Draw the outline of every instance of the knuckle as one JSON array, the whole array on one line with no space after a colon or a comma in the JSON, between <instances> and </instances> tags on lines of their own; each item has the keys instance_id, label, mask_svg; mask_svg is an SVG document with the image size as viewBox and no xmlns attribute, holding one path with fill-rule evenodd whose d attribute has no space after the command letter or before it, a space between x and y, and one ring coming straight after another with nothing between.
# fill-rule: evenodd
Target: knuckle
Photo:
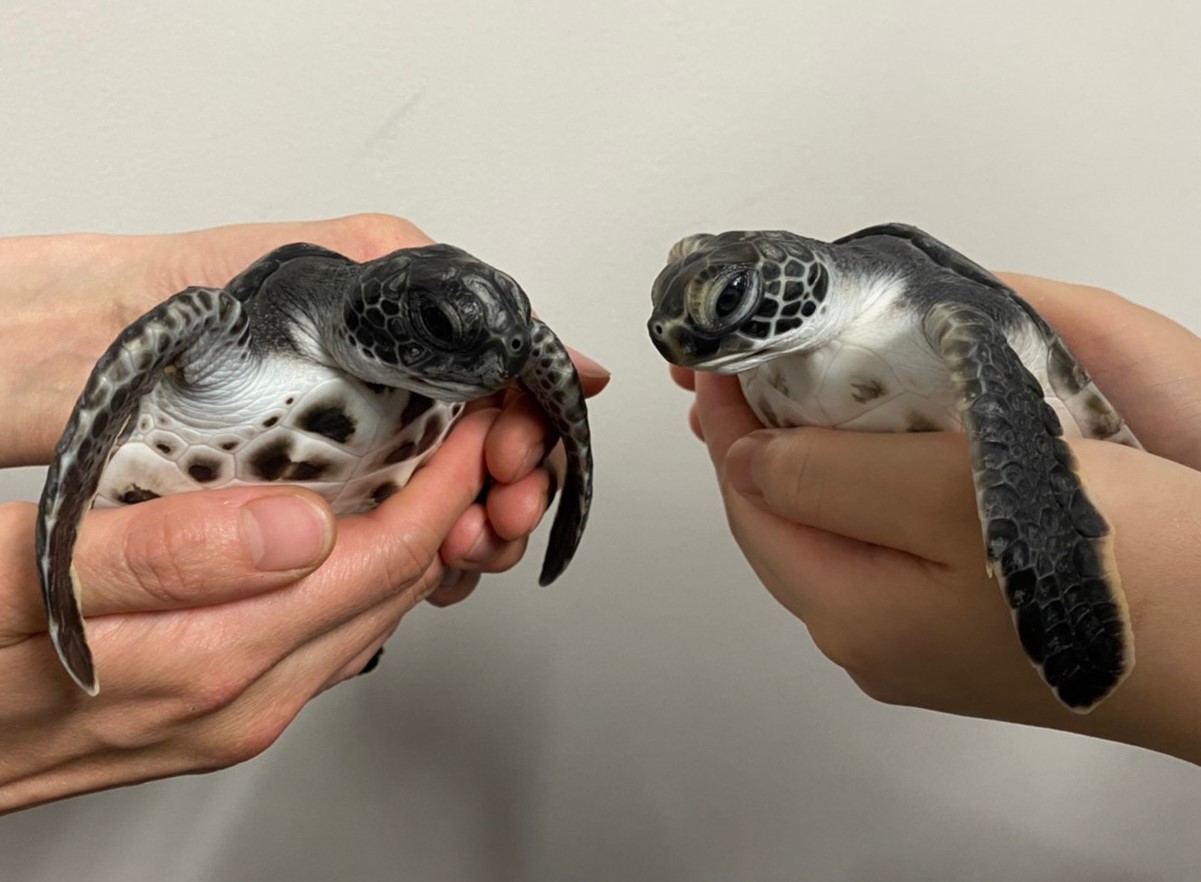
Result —
<instances>
[{"instance_id":1,"label":"knuckle","mask_svg":"<svg viewBox=\"0 0 1201 882\"><path fill-rule=\"evenodd\" d=\"M428 237L415 225L409 220L391 214L370 212L356 214L344 219L350 235L373 255L382 255L403 246L428 241Z\"/></svg>"},{"instance_id":2,"label":"knuckle","mask_svg":"<svg viewBox=\"0 0 1201 882\"><path fill-rule=\"evenodd\" d=\"M123 536L123 559L127 574L136 586L152 598L169 605L181 604L203 593L206 586L204 568L195 565L209 558L205 531L192 528L196 521L182 523L171 510L133 522Z\"/></svg>"},{"instance_id":3,"label":"knuckle","mask_svg":"<svg viewBox=\"0 0 1201 882\"><path fill-rule=\"evenodd\" d=\"M210 768L227 768L251 760L265 752L279 739L292 717L283 720L280 714L265 713L218 728L217 732L205 739L200 751Z\"/></svg>"},{"instance_id":4,"label":"knuckle","mask_svg":"<svg viewBox=\"0 0 1201 882\"><path fill-rule=\"evenodd\" d=\"M413 590L419 598L428 595L436 585L434 578L433 566L438 556L440 541L431 531L418 525L412 525L394 534L393 541L381 554L378 564L382 585L386 598Z\"/></svg>"},{"instance_id":5,"label":"knuckle","mask_svg":"<svg viewBox=\"0 0 1201 882\"><path fill-rule=\"evenodd\" d=\"M792 431L788 435L769 444L765 451L764 467L769 477L764 483L765 496L769 505L787 512L812 516L814 520L819 520L825 481L819 470L814 469L814 439L811 433L803 431Z\"/></svg>"},{"instance_id":6,"label":"knuckle","mask_svg":"<svg viewBox=\"0 0 1201 882\"><path fill-rule=\"evenodd\" d=\"M183 716L190 718L211 717L227 711L238 702L257 678L256 674L245 670L234 670L226 659L218 664L208 666L208 670L197 678L182 691L180 700L184 703Z\"/></svg>"}]
</instances>

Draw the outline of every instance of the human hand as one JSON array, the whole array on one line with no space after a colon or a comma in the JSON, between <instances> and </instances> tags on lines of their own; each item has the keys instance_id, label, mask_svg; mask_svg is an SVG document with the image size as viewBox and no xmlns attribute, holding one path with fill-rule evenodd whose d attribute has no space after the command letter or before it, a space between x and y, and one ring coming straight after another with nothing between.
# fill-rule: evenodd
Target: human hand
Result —
<instances>
[{"instance_id":1,"label":"human hand","mask_svg":"<svg viewBox=\"0 0 1201 882\"><path fill-rule=\"evenodd\" d=\"M0 766L0 811L121 784L230 765L264 750L313 694L361 671L409 609L423 598L442 606L466 597L482 573L507 569L520 560L528 536L544 513L560 457L544 458L554 436L523 396L516 393L477 403L412 482L373 513L337 522L321 498L297 487L262 486L166 497L128 508L89 514L76 553L93 648L106 688L92 699L71 685L50 647L33 560L34 505L0 505ZM317 223L256 225L156 237L72 236L0 241L0 267L9 266L0 295L8 320L0 331L0 386L10 413L18 413L0 440L2 465L45 463L91 365L121 328L156 302L189 284L221 285L264 251L293 240L314 241L360 260L430 241L408 223L379 215ZM608 373L582 357L577 362L587 394L604 387Z\"/></svg>"},{"instance_id":2,"label":"human hand","mask_svg":"<svg viewBox=\"0 0 1201 882\"><path fill-rule=\"evenodd\" d=\"M1114 528L1118 563L1134 626L1137 660L1132 676L1088 717L1070 714L1054 701L1022 653L996 582L987 576L965 437L948 433L885 435L816 429L763 430L746 404L736 379L672 370L678 382L697 391L691 422L708 446L718 473L731 529L759 578L786 607L804 621L820 650L846 670L868 695L889 702L1070 730L1141 745L1201 763L1201 655L1190 636L1201 622L1201 557L1195 543L1201 520L1201 341L1174 322L1105 292L1036 279L1009 276L1008 281L1055 325L1150 452L1099 442L1072 443L1091 493Z\"/></svg>"}]
</instances>

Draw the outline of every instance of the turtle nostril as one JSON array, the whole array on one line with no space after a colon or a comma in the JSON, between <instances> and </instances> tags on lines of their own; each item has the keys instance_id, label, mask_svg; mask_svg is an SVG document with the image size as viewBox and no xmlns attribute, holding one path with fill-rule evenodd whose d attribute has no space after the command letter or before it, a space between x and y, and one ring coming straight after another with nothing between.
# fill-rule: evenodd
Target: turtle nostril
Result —
<instances>
[{"instance_id":1,"label":"turtle nostril","mask_svg":"<svg viewBox=\"0 0 1201 882\"><path fill-rule=\"evenodd\" d=\"M664 332L663 327L661 323L654 323L652 327L652 333L655 337L660 338L662 337Z\"/></svg>"},{"instance_id":2,"label":"turtle nostril","mask_svg":"<svg viewBox=\"0 0 1201 882\"><path fill-rule=\"evenodd\" d=\"M524 341L522 337L518 335L516 335L510 338L509 345L510 350L514 352L520 352L524 345Z\"/></svg>"}]
</instances>

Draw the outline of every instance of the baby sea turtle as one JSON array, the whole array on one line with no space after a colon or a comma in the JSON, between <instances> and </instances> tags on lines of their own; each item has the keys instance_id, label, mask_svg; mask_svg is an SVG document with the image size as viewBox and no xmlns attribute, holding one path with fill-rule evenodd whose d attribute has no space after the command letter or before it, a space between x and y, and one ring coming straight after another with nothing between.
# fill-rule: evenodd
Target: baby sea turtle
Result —
<instances>
[{"instance_id":1,"label":"baby sea turtle","mask_svg":"<svg viewBox=\"0 0 1201 882\"><path fill-rule=\"evenodd\" d=\"M91 695L99 690L80 607L80 586L71 561L81 518L91 505L124 505L190 490L277 481L299 483L323 495L338 515L370 510L400 488L443 439L466 403L517 384L538 404L565 442L568 470L539 581L548 585L566 568L584 531L592 493L592 458L585 398L568 353L548 326L532 316L526 295L510 276L447 244L405 249L362 264L319 246L301 243L279 247L253 264L222 289L191 287L159 305L126 328L96 364L58 445L41 498L37 534L37 555L51 638L67 671Z\"/></svg>"},{"instance_id":2,"label":"baby sea turtle","mask_svg":"<svg viewBox=\"0 0 1201 882\"><path fill-rule=\"evenodd\" d=\"M732 232L691 236L675 245L653 288L653 313L648 325L652 340L667 360L693 369L738 374L748 402L765 425L780 427L807 425L882 432L962 430L967 432L989 570L997 574L1024 649L1056 696L1071 709L1084 713L1113 691L1130 671L1134 660L1132 630L1114 559L1111 530L1086 493L1064 433L1139 447L1137 440L1048 323L1004 283L972 261L915 227L892 224L870 227L827 244L786 232Z\"/></svg>"}]
</instances>

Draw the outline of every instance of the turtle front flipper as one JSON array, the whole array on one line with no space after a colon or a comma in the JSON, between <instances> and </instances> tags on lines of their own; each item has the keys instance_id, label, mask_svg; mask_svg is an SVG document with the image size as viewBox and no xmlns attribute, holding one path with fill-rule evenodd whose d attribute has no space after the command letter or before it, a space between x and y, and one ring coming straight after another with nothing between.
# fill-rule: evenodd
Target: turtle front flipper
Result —
<instances>
[{"instance_id":1,"label":"turtle front flipper","mask_svg":"<svg viewBox=\"0 0 1201 882\"><path fill-rule=\"evenodd\" d=\"M239 301L218 289L192 287L167 300L128 327L97 362L58 443L43 490L37 522L36 551L50 637L63 664L79 686L94 696L99 688L81 610L81 588L72 560L81 520L93 502L104 469L144 398L167 373L180 369L179 363L192 347L210 354L224 342L235 343L248 333L246 317Z\"/></svg>"},{"instance_id":2,"label":"turtle front flipper","mask_svg":"<svg viewBox=\"0 0 1201 882\"><path fill-rule=\"evenodd\" d=\"M567 457L567 469L565 482L551 532L539 581L541 585L549 585L564 571L574 554L584 531L590 508L593 483L593 463L586 401L578 375L565 347L549 327L538 319L531 319L531 351L519 379L521 386L538 404L562 439Z\"/></svg>"},{"instance_id":3,"label":"turtle front flipper","mask_svg":"<svg viewBox=\"0 0 1201 882\"><path fill-rule=\"evenodd\" d=\"M976 492L990 572L996 572L1012 612L1023 648L1061 702L1076 712L1086 712L1110 694L1128 674L1134 663L1133 636L1113 553L1110 527L1085 493L1072 451L1062 438L1062 428L1037 379L1025 369L994 318L966 303L942 301L925 316L925 333L947 364L956 392L962 421L969 439Z\"/></svg>"}]
</instances>

